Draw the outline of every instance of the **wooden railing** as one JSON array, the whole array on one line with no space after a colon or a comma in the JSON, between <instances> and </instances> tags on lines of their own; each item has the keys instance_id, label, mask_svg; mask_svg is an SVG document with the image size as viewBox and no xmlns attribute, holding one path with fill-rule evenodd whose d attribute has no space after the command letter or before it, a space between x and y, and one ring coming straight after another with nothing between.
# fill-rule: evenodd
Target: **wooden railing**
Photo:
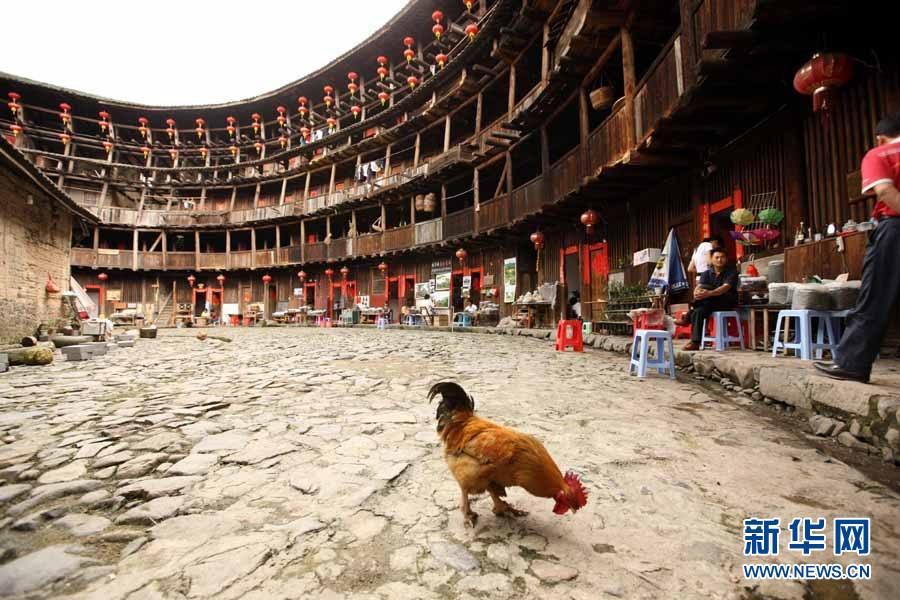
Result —
<instances>
[{"instance_id":1,"label":"wooden railing","mask_svg":"<svg viewBox=\"0 0 900 600\"><path fill-rule=\"evenodd\" d=\"M696 6L693 16L693 24L694 42L691 46L695 52L693 59L694 64L702 58L720 58L725 50L701 50L706 35L711 32L720 31L735 31L743 29L749 24L757 4L757 0L701 0Z\"/></svg>"},{"instance_id":2,"label":"wooden railing","mask_svg":"<svg viewBox=\"0 0 900 600\"><path fill-rule=\"evenodd\" d=\"M162 252L141 252L139 259L139 268L148 270L155 269L161 269L165 268L164 256Z\"/></svg>"},{"instance_id":3,"label":"wooden railing","mask_svg":"<svg viewBox=\"0 0 900 600\"><path fill-rule=\"evenodd\" d=\"M278 260L279 264L289 264L302 262L301 251L301 246L298 245L294 246L289 246L278 248Z\"/></svg>"},{"instance_id":4,"label":"wooden railing","mask_svg":"<svg viewBox=\"0 0 900 600\"><path fill-rule=\"evenodd\" d=\"M474 209L470 207L454 213L450 214L445 217L443 226L445 239L449 239L471 234L474 229Z\"/></svg>"},{"instance_id":5,"label":"wooden railing","mask_svg":"<svg viewBox=\"0 0 900 600\"><path fill-rule=\"evenodd\" d=\"M581 182L582 174L582 147L576 146L554 164L550 170L550 194L549 201L554 202L559 200L576 189Z\"/></svg>"},{"instance_id":6,"label":"wooden railing","mask_svg":"<svg viewBox=\"0 0 900 600\"><path fill-rule=\"evenodd\" d=\"M418 245L438 242L443 239L442 218L437 218L415 224L414 244Z\"/></svg>"},{"instance_id":7,"label":"wooden railing","mask_svg":"<svg viewBox=\"0 0 900 600\"><path fill-rule=\"evenodd\" d=\"M624 104L616 110L589 136L588 143L589 170L592 174L602 167L610 165L620 160L628 150L627 137L628 122L626 113L623 109Z\"/></svg>"},{"instance_id":8,"label":"wooden railing","mask_svg":"<svg viewBox=\"0 0 900 600\"><path fill-rule=\"evenodd\" d=\"M385 250L393 250L406 248L413 245L414 237L412 226L406 226L393 229L388 229L384 234L384 246Z\"/></svg>"},{"instance_id":9,"label":"wooden railing","mask_svg":"<svg viewBox=\"0 0 900 600\"><path fill-rule=\"evenodd\" d=\"M317 243L309 244L305 244L304 255L304 260L308 262L317 261L324 261L327 257L327 247L322 241Z\"/></svg>"},{"instance_id":10,"label":"wooden railing","mask_svg":"<svg viewBox=\"0 0 900 600\"><path fill-rule=\"evenodd\" d=\"M200 253L199 258L199 268L212 269L222 269L228 267L228 253Z\"/></svg>"},{"instance_id":11,"label":"wooden railing","mask_svg":"<svg viewBox=\"0 0 900 600\"><path fill-rule=\"evenodd\" d=\"M479 208L477 221L479 231L495 228L508 222L509 218L509 196L505 194L485 202L481 202Z\"/></svg>"},{"instance_id":12,"label":"wooden railing","mask_svg":"<svg viewBox=\"0 0 900 600\"><path fill-rule=\"evenodd\" d=\"M651 132L659 120L669 115L676 105L684 90L681 55L681 37L678 32L667 44L651 66L647 73L637 87L634 101L636 138L640 142Z\"/></svg>"},{"instance_id":13,"label":"wooden railing","mask_svg":"<svg viewBox=\"0 0 900 600\"><path fill-rule=\"evenodd\" d=\"M254 265L257 267L267 267L276 265L276 249L271 249L263 250L257 249L255 256Z\"/></svg>"},{"instance_id":14,"label":"wooden railing","mask_svg":"<svg viewBox=\"0 0 900 600\"><path fill-rule=\"evenodd\" d=\"M513 190L511 195L510 208L510 220L516 220L537 212L541 209L545 199L545 195L544 178L540 176Z\"/></svg>"},{"instance_id":15,"label":"wooden railing","mask_svg":"<svg viewBox=\"0 0 900 600\"><path fill-rule=\"evenodd\" d=\"M340 238L338 239L333 239L327 249L327 254L329 259L341 259L350 256L352 256L353 238Z\"/></svg>"},{"instance_id":16,"label":"wooden railing","mask_svg":"<svg viewBox=\"0 0 900 600\"><path fill-rule=\"evenodd\" d=\"M96 266L101 267L107 267L131 269L133 266L133 252L130 250L112 250L102 249L97 251L97 257Z\"/></svg>"},{"instance_id":17,"label":"wooden railing","mask_svg":"<svg viewBox=\"0 0 900 600\"><path fill-rule=\"evenodd\" d=\"M235 269L242 269L240 268L248 269L252 267L253 265L252 251L232 251L230 258L230 268Z\"/></svg>"},{"instance_id":18,"label":"wooden railing","mask_svg":"<svg viewBox=\"0 0 900 600\"><path fill-rule=\"evenodd\" d=\"M358 236L355 243L357 256L366 256L379 254L382 250L382 234L378 233L371 233Z\"/></svg>"},{"instance_id":19,"label":"wooden railing","mask_svg":"<svg viewBox=\"0 0 900 600\"><path fill-rule=\"evenodd\" d=\"M168 252L166 260L166 268L173 269L190 269L192 270L196 268L196 257L194 252Z\"/></svg>"},{"instance_id":20,"label":"wooden railing","mask_svg":"<svg viewBox=\"0 0 900 600\"><path fill-rule=\"evenodd\" d=\"M96 252L91 248L71 248L70 257L70 264L74 266L94 266L96 259Z\"/></svg>"},{"instance_id":21,"label":"wooden railing","mask_svg":"<svg viewBox=\"0 0 900 600\"><path fill-rule=\"evenodd\" d=\"M540 95L544 88L543 82L540 82L519 100L514 107L509 116L510 121L514 120L517 116L531 107L531 106Z\"/></svg>"}]
</instances>

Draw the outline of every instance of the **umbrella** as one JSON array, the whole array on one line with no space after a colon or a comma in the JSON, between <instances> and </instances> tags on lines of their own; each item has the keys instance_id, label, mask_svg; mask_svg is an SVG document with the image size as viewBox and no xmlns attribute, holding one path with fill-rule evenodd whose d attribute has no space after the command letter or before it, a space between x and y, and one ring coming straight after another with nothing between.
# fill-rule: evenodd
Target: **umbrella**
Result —
<instances>
[{"instance_id":1,"label":"umbrella","mask_svg":"<svg viewBox=\"0 0 900 600\"><path fill-rule=\"evenodd\" d=\"M675 292L687 289L689 285L685 273L681 258L679 246L674 229L670 229L662 252L648 283L648 288L661 288L670 292Z\"/></svg>"},{"instance_id":2,"label":"umbrella","mask_svg":"<svg viewBox=\"0 0 900 600\"><path fill-rule=\"evenodd\" d=\"M746 226L754 222L756 217L748 210L744 208L738 208L733 211L730 216L732 222L737 225Z\"/></svg>"}]
</instances>

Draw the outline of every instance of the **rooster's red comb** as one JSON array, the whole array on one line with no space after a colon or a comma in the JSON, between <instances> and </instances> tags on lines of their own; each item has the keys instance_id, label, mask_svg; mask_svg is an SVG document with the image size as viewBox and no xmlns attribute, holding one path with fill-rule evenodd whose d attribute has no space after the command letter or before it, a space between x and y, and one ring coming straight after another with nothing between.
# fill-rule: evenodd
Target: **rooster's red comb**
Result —
<instances>
[{"instance_id":1,"label":"rooster's red comb","mask_svg":"<svg viewBox=\"0 0 900 600\"><path fill-rule=\"evenodd\" d=\"M587 502L587 491L578 475L572 471L568 471L563 478L570 488L574 504L573 508L577 509L583 507Z\"/></svg>"}]
</instances>

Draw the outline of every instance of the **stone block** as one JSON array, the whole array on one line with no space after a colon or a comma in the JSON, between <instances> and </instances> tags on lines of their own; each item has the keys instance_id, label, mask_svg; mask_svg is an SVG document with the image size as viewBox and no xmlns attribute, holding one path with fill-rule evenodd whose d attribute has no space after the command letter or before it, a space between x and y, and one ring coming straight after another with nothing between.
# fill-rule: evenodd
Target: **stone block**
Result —
<instances>
[{"instance_id":1,"label":"stone block","mask_svg":"<svg viewBox=\"0 0 900 600\"><path fill-rule=\"evenodd\" d=\"M93 356L101 356L107 354L107 346L106 342L93 342L88 344L93 350Z\"/></svg>"},{"instance_id":2,"label":"stone block","mask_svg":"<svg viewBox=\"0 0 900 600\"><path fill-rule=\"evenodd\" d=\"M118 341L117 344L119 348L131 348L135 346L135 341L132 339L125 339Z\"/></svg>"},{"instance_id":3,"label":"stone block","mask_svg":"<svg viewBox=\"0 0 900 600\"><path fill-rule=\"evenodd\" d=\"M0 373L7 372L9 365L8 355L5 353L0 353Z\"/></svg>"},{"instance_id":4,"label":"stone block","mask_svg":"<svg viewBox=\"0 0 900 600\"><path fill-rule=\"evenodd\" d=\"M74 345L72 346L67 346L60 349L67 361L77 361L90 360L93 355L92 350L86 345Z\"/></svg>"}]
</instances>

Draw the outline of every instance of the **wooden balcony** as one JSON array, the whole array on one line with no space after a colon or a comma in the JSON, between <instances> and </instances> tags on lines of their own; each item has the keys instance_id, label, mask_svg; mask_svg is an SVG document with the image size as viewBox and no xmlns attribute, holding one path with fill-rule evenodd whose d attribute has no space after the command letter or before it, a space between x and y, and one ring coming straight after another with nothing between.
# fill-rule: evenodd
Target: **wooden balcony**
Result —
<instances>
[{"instance_id":1,"label":"wooden balcony","mask_svg":"<svg viewBox=\"0 0 900 600\"><path fill-rule=\"evenodd\" d=\"M199 258L199 269L223 269L228 268L228 253L200 253Z\"/></svg>"},{"instance_id":2,"label":"wooden balcony","mask_svg":"<svg viewBox=\"0 0 900 600\"><path fill-rule=\"evenodd\" d=\"M91 248L71 248L70 257L70 264L73 266L80 266L93 267L96 262L96 252Z\"/></svg>"},{"instance_id":3,"label":"wooden balcony","mask_svg":"<svg viewBox=\"0 0 900 600\"><path fill-rule=\"evenodd\" d=\"M196 256L194 252L168 252L166 259L166 268L171 269L193 270L196 269Z\"/></svg>"},{"instance_id":4,"label":"wooden balcony","mask_svg":"<svg viewBox=\"0 0 900 600\"><path fill-rule=\"evenodd\" d=\"M489 229L493 229L508 222L509 218L509 196L505 194L484 202L480 203L477 221L479 231L484 231Z\"/></svg>"},{"instance_id":5,"label":"wooden balcony","mask_svg":"<svg viewBox=\"0 0 900 600\"><path fill-rule=\"evenodd\" d=\"M356 250L355 254L358 256L371 256L380 254L382 251L382 234L378 233L373 233L357 236L355 244Z\"/></svg>"},{"instance_id":6,"label":"wooden balcony","mask_svg":"<svg viewBox=\"0 0 900 600\"><path fill-rule=\"evenodd\" d=\"M100 249L97 252L97 256L96 267L102 267L131 269L133 266L133 252L130 250L122 250Z\"/></svg>"},{"instance_id":7,"label":"wooden balcony","mask_svg":"<svg viewBox=\"0 0 900 600\"><path fill-rule=\"evenodd\" d=\"M327 255L329 260L337 260L352 256L353 238L340 238L338 239L333 239L331 243L327 245Z\"/></svg>"},{"instance_id":8,"label":"wooden balcony","mask_svg":"<svg viewBox=\"0 0 900 600\"><path fill-rule=\"evenodd\" d=\"M415 228L414 239L415 245L419 245L440 242L443 238L443 222L441 218L437 218L415 224Z\"/></svg>"},{"instance_id":9,"label":"wooden balcony","mask_svg":"<svg viewBox=\"0 0 900 600\"><path fill-rule=\"evenodd\" d=\"M558 201L567 195L575 191L580 184L583 173L582 147L576 146L554 164L550 170L550 196L548 200L552 202Z\"/></svg>"},{"instance_id":10,"label":"wooden balcony","mask_svg":"<svg viewBox=\"0 0 900 600\"><path fill-rule=\"evenodd\" d=\"M258 249L255 254L254 265L256 267L270 267L276 265L276 250L272 249L262 250Z\"/></svg>"},{"instance_id":11,"label":"wooden balcony","mask_svg":"<svg viewBox=\"0 0 900 600\"><path fill-rule=\"evenodd\" d=\"M621 160L627 151L627 131L628 125L624 104L616 110L589 136L588 143L589 170L592 174L602 167L609 166Z\"/></svg>"},{"instance_id":12,"label":"wooden balcony","mask_svg":"<svg viewBox=\"0 0 900 600\"><path fill-rule=\"evenodd\" d=\"M641 141L650 134L659 120L669 115L676 106L684 90L681 55L681 36L677 33L667 44L636 88L635 101L635 118L636 140Z\"/></svg>"},{"instance_id":13,"label":"wooden balcony","mask_svg":"<svg viewBox=\"0 0 900 600\"><path fill-rule=\"evenodd\" d=\"M306 244L304 250L304 261L308 262L321 261L325 261L327 257L327 248L325 244L319 241L318 243Z\"/></svg>"},{"instance_id":14,"label":"wooden balcony","mask_svg":"<svg viewBox=\"0 0 900 600\"><path fill-rule=\"evenodd\" d=\"M445 239L450 239L471 234L474 229L474 209L470 207L449 215L444 218L443 230Z\"/></svg>"},{"instance_id":15,"label":"wooden balcony","mask_svg":"<svg viewBox=\"0 0 900 600\"><path fill-rule=\"evenodd\" d=\"M414 230L412 226L406 226L387 230L384 234L384 247L386 251L403 249L412 246L414 241Z\"/></svg>"},{"instance_id":16,"label":"wooden balcony","mask_svg":"<svg viewBox=\"0 0 900 600\"><path fill-rule=\"evenodd\" d=\"M289 246L278 248L278 264L287 264L302 263L301 246L297 245L295 246Z\"/></svg>"},{"instance_id":17,"label":"wooden balcony","mask_svg":"<svg viewBox=\"0 0 900 600\"><path fill-rule=\"evenodd\" d=\"M154 269L161 269L165 268L164 256L162 252L141 252L139 258L139 268L147 270Z\"/></svg>"},{"instance_id":18,"label":"wooden balcony","mask_svg":"<svg viewBox=\"0 0 900 600\"><path fill-rule=\"evenodd\" d=\"M250 269L253 265L253 259L251 251L232 251L230 258L230 269Z\"/></svg>"},{"instance_id":19,"label":"wooden balcony","mask_svg":"<svg viewBox=\"0 0 900 600\"><path fill-rule=\"evenodd\" d=\"M518 220L539 211L544 203L545 195L545 179L541 176L538 177L515 189L510 196L510 221Z\"/></svg>"}]
</instances>

